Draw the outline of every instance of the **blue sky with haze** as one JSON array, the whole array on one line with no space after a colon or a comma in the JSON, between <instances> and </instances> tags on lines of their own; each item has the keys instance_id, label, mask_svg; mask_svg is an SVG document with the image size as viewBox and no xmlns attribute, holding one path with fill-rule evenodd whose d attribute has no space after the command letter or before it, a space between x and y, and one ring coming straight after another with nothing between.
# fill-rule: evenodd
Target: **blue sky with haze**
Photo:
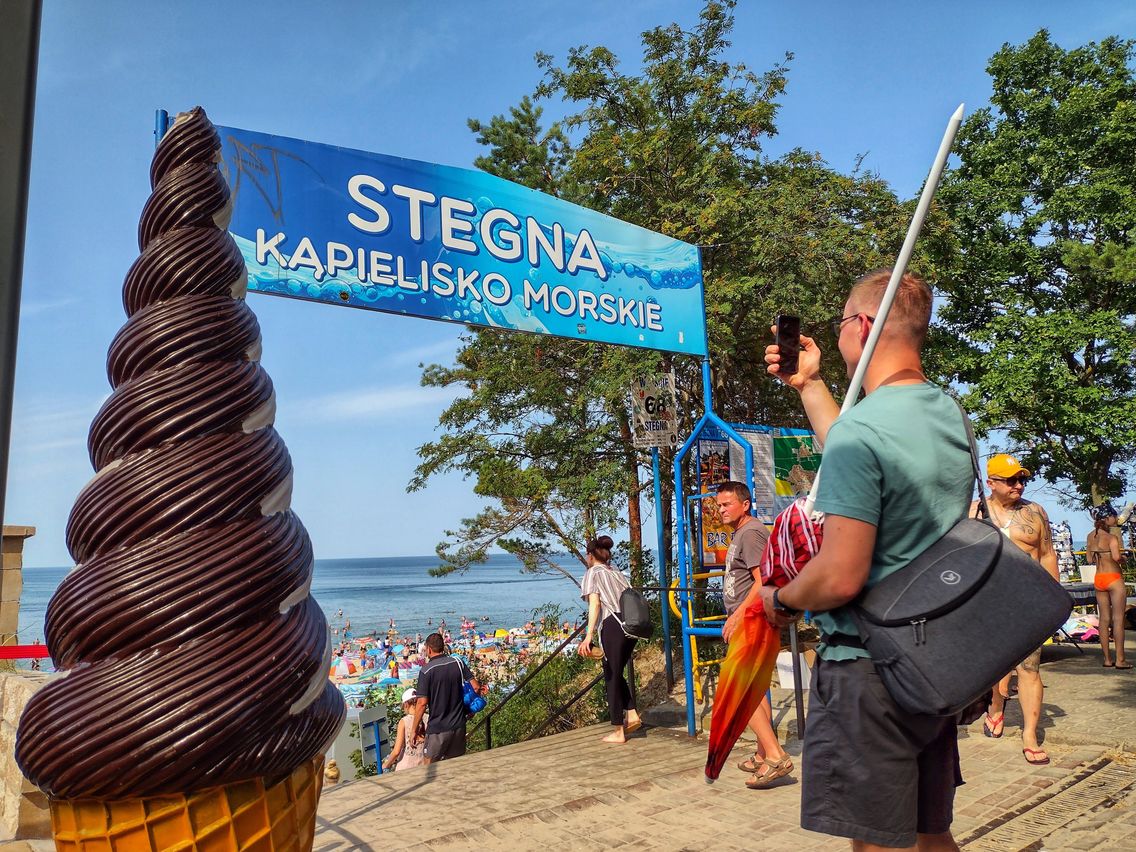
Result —
<instances>
[{"instance_id":1,"label":"blue sky with haze","mask_svg":"<svg viewBox=\"0 0 1136 852\"><path fill-rule=\"evenodd\" d=\"M154 109L182 110L201 103L217 123L467 168L480 151L464 122L505 112L539 82L532 54L544 50L560 60L576 44L607 45L633 70L639 66L641 31L673 21L691 27L701 4L676 0L554 3L448 2L150 2L50 0L44 6L6 522L38 526L24 553L27 566L70 564L62 534L73 499L92 474L85 447L88 424L109 391L104 365L108 344L125 319L120 300L122 278L137 255L136 226L147 195ZM836 169L850 170L859 154L905 198L919 190L947 118L961 100L973 111L990 94L985 62L1004 42L1021 43L1044 25L1065 48L1136 30L1136 5L1112 2L794 3L741 1L729 58L763 72L792 50L789 82L768 154L800 147L817 151ZM296 466L293 505L306 523L320 558L429 554L443 533L478 507L469 485L456 477L438 478L426 492L405 494L420 443L430 439L451 392L419 387L419 362L448 361L456 348L459 326L253 295L249 300L262 325L265 367L276 384L279 428ZM1069 518L1081 538L1089 523L1038 493L1054 519Z\"/></svg>"}]
</instances>

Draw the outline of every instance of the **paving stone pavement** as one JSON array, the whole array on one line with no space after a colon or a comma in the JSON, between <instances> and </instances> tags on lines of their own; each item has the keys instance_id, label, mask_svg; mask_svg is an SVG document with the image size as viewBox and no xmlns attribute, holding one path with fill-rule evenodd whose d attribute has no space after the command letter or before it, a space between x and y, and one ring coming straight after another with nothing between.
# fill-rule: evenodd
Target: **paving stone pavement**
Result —
<instances>
[{"instance_id":1,"label":"paving stone pavement","mask_svg":"<svg viewBox=\"0 0 1136 852\"><path fill-rule=\"evenodd\" d=\"M422 768L327 787L320 804L315 849L324 852L352 849L459 849L568 850L610 847L652 849L847 849L847 842L804 831L798 824L800 797L799 770L782 785L761 792L745 789L743 773L727 766L716 785L704 783L705 737L688 738L682 728L647 728L624 747L601 744L607 725L586 728ZM1046 768L1026 765L1018 738L1020 715L1015 701L1009 704L1005 737L996 740L983 737L978 724L960 732L960 751L966 784L957 791L954 833L966 849L1136 849L1136 673L1101 668L1100 648L1046 647L1042 670L1046 693L1041 729L1053 763ZM792 715L784 692L776 693L781 725L791 726ZM801 744L794 739L787 745L799 768ZM738 743L733 760L746 756L750 743Z\"/></svg>"}]
</instances>

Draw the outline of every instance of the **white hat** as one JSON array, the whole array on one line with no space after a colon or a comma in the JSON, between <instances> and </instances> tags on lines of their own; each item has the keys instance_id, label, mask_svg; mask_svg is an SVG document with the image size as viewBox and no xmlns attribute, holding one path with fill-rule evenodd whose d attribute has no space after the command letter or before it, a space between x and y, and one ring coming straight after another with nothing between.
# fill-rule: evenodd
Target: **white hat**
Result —
<instances>
[{"instance_id":1,"label":"white hat","mask_svg":"<svg viewBox=\"0 0 1136 852\"><path fill-rule=\"evenodd\" d=\"M410 701L416 700L417 696L416 690L413 688L409 688L403 692L402 697L402 704Z\"/></svg>"}]
</instances>

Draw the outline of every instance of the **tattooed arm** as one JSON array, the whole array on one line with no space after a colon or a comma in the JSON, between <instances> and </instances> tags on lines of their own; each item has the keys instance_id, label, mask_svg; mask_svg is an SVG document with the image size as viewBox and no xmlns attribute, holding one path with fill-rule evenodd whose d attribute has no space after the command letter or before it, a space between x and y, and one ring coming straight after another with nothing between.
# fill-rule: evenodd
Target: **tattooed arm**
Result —
<instances>
[{"instance_id":1,"label":"tattooed arm","mask_svg":"<svg viewBox=\"0 0 1136 852\"><path fill-rule=\"evenodd\" d=\"M1059 580L1059 572L1057 555L1053 545L1051 530L1047 514L1044 509L1038 503L1032 503L1030 507L1036 523L1039 529L1038 550L1037 557L1042 566L1055 580Z\"/></svg>"}]
</instances>

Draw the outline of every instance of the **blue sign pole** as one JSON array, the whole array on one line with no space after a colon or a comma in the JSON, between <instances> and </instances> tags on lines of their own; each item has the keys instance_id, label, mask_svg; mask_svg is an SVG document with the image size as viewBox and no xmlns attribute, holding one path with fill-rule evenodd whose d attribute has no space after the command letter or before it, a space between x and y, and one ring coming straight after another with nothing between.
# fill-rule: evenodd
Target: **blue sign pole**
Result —
<instances>
[{"instance_id":1,"label":"blue sign pole","mask_svg":"<svg viewBox=\"0 0 1136 852\"><path fill-rule=\"evenodd\" d=\"M674 678L669 618L669 581L668 558L664 542L664 525L662 507L659 447L651 447L657 543L656 550L658 562L659 585L663 590L660 596L665 668L668 691L673 688Z\"/></svg>"},{"instance_id":2,"label":"blue sign pole","mask_svg":"<svg viewBox=\"0 0 1136 852\"><path fill-rule=\"evenodd\" d=\"M155 147L159 144L170 126L169 116L167 111L163 109L157 109L155 116Z\"/></svg>"}]
</instances>

